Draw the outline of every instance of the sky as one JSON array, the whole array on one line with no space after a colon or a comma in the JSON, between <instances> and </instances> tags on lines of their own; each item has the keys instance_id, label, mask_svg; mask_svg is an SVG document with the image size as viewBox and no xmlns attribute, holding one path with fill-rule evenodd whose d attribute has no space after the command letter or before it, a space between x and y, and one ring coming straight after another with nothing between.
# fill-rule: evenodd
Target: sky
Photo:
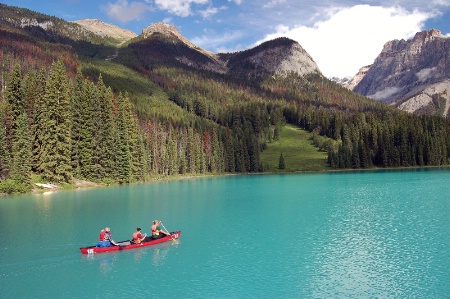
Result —
<instances>
[{"instance_id":1,"label":"sky","mask_svg":"<svg viewBox=\"0 0 450 299\"><path fill-rule=\"evenodd\" d=\"M342 78L355 75L361 67L371 64L382 50L386 42L395 39L410 39L418 32L435 28L450 37L450 0L367 0L363 1L347 0L167 0L0 0L4 4L25 8L69 21L84 19L99 19L103 21L140 34L144 28L158 21L174 25L182 35L198 46L215 53L234 52L249 49L265 41L284 36L295 40L309 53L325 76Z\"/></svg>"}]
</instances>

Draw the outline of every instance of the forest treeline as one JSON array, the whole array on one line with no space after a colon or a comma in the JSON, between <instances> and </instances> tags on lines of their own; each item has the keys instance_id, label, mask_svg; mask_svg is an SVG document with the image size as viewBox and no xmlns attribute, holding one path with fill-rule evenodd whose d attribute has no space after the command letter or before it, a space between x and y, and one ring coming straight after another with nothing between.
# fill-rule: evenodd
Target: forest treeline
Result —
<instances>
[{"instance_id":1,"label":"forest treeline","mask_svg":"<svg viewBox=\"0 0 450 299\"><path fill-rule=\"evenodd\" d=\"M320 149L328 152L328 162L331 168L340 169L345 168L396 167L449 165L450 148L450 125L448 120L438 116L419 116L403 112L347 90L318 74L314 74L304 77L292 73L286 77L270 77L258 87L251 87L218 80L178 69L161 67L153 70L154 80L160 83L171 95L170 99L183 108L200 116L210 119L219 124L236 130L251 127L259 140L256 144L263 150L267 142L277 137L281 126L285 123L293 124L312 133L312 140ZM239 113L245 117L243 122L234 123L234 117Z\"/></svg>"},{"instance_id":2,"label":"forest treeline","mask_svg":"<svg viewBox=\"0 0 450 299\"><path fill-rule=\"evenodd\" d=\"M8 75L1 105L0 154L0 173L4 184L12 182L23 190L28 190L31 186L31 173L39 174L45 182L70 183L73 177L101 182L114 182L125 183L144 180L148 175L155 174L167 175L210 172L214 173L259 171L260 132L263 128L255 124L261 119L251 105L237 109L226 125L222 126L214 122L198 121L194 123L176 122L166 122L155 117L151 119L139 119L134 111L127 93L114 94L111 88L105 85L101 75L94 82L82 76L81 70L77 72L75 78L68 75L63 60L52 63L50 68L43 67L38 70L31 70L24 74L20 64L16 64ZM198 100L194 105L197 112L201 114L203 109ZM251 122L244 117L246 110L255 121ZM265 120L269 119L269 113L266 108Z\"/></svg>"},{"instance_id":3,"label":"forest treeline","mask_svg":"<svg viewBox=\"0 0 450 299\"><path fill-rule=\"evenodd\" d=\"M150 107L151 93L141 98L131 93L136 86L129 80L102 75L93 69L79 67L76 55L70 48L62 47L60 58L51 51L42 51L40 45L31 51L17 43L1 52L0 76L2 84L0 111L0 188L5 192L31 190L31 174L37 174L44 182L69 183L74 178L110 183L125 183L145 180L156 175L251 172L264 171L259 155L273 139L277 139L284 124L289 123L311 132L312 140L317 147L328 152L328 162L331 168L355 168L448 165L450 150L450 126L447 120L440 117L411 115L348 91L318 74L303 77L293 73L285 77L273 76L256 84L248 84L224 76L177 66L141 64L139 71L142 76L158 85L165 97L158 107Z\"/></svg>"}]
</instances>

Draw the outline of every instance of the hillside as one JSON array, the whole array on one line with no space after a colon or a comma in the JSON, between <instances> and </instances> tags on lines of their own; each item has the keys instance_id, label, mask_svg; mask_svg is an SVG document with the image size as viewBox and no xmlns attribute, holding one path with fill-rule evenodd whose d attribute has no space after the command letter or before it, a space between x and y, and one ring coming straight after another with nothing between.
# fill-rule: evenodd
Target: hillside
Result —
<instances>
[{"instance_id":1,"label":"hillside","mask_svg":"<svg viewBox=\"0 0 450 299\"><path fill-rule=\"evenodd\" d=\"M23 26L15 21L0 21L1 29L13 48L2 48L1 57L4 67L0 70L3 77L1 115L5 130L0 130L0 150L7 159L0 160L0 174L7 179L19 171L24 179L30 171L54 181L68 181L72 178L125 183L157 176L232 172L243 173L265 171L261 153L282 139L290 140L290 153L305 153L303 137L286 137L282 128L286 123L312 133L314 144L326 154L328 166L332 168L354 168L445 165L449 164L450 142L450 124L442 118L414 116L350 91L322 76L313 59L298 43L286 38L275 39L252 49L235 53L212 54L192 44L172 27L159 24L146 28L141 35L128 40L123 45L118 39L94 34L79 25L25 10L8 8L2 11L3 19L14 12L14 20L35 20ZM32 148L28 153L21 153L21 160L30 159L30 170L25 170L15 163L19 158L14 150L21 141L21 148ZM60 113L57 119L61 121L56 128L52 127L51 113ZM59 145L48 149L44 136ZM62 152L50 156L44 151L65 148ZM31 56L21 45L35 45ZM66 106L55 106L55 95L62 96L57 103L64 102ZM57 157L59 161L46 161L51 157ZM79 30L85 33L71 36ZM23 120L25 111L29 122ZM50 21L52 26L42 26ZM64 134L54 140L56 134Z\"/></svg>"},{"instance_id":2,"label":"hillside","mask_svg":"<svg viewBox=\"0 0 450 299\"><path fill-rule=\"evenodd\" d=\"M96 35L114 39L119 41L123 43L137 36L135 33L129 30L125 30L116 26L106 23L100 20L94 19L86 19L82 20L78 20L73 22L83 27L89 31L94 33Z\"/></svg>"},{"instance_id":3,"label":"hillside","mask_svg":"<svg viewBox=\"0 0 450 299\"><path fill-rule=\"evenodd\" d=\"M330 169L327 163L327 151L320 151L312 142L310 133L291 125L287 125L282 128L279 139L275 140L268 144L267 148L261 154L261 159L264 171L275 172L315 171L325 171ZM282 154L285 165L284 169L279 168L280 157Z\"/></svg>"}]
</instances>

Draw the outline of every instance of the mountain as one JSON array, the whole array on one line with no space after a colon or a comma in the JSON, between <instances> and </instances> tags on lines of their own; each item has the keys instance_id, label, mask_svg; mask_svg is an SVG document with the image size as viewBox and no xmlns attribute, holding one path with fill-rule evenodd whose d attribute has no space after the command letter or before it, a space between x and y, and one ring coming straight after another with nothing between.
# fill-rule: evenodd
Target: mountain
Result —
<instances>
[{"instance_id":1,"label":"mountain","mask_svg":"<svg viewBox=\"0 0 450 299\"><path fill-rule=\"evenodd\" d=\"M179 33L179 31L172 25L159 22L149 26L142 30L142 34L128 46L142 63L147 66L163 63L169 63L175 65L181 65L190 67L196 69L210 71L218 73L226 73L226 68L223 62L219 59L217 55L201 48L195 45ZM124 54L128 55L129 53Z\"/></svg>"},{"instance_id":2,"label":"mountain","mask_svg":"<svg viewBox=\"0 0 450 299\"><path fill-rule=\"evenodd\" d=\"M334 77L330 79L335 82L348 89L353 90L359 83L364 77L367 73L368 70L370 69L371 65L369 65L363 67L359 69L358 73L353 77L340 78Z\"/></svg>"},{"instance_id":3,"label":"mountain","mask_svg":"<svg viewBox=\"0 0 450 299\"><path fill-rule=\"evenodd\" d=\"M117 40L124 42L136 37L138 35L130 30L126 30L111 24L109 24L97 19L84 19L82 20L72 21L97 35L106 37L110 37Z\"/></svg>"},{"instance_id":4,"label":"mountain","mask_svg":"<svg viewBox=\"0 0 450 299\"><path fill-rule=\"evenodd\" d=\"M235 78L251 80L260 80L272 75L279 75L286 76L289 72L294 72L301 75L320 72L319 68L309 54L296 42L287 38L280 38L266 42L254 48L247 50L234 53L226 53L214 54L195 45L179 33L179 31L172 25L161 23L156 23L149 26L143 30L140 40L130 45L135 51L140 60L148 64L152 60L162 59L166 62L170 61L201 70L205 70L221 74L226 74Z\"/></svg>"},{"instance_id":5,"label":"mountain","mask_svg":"<svg viewBox=\"0 0 450 299\"><path fill-rule=\"evenodd\" d=\"M403 110L420 114L433 114L448 115L450 98L450 37L442 35L439 30L434 29L417 33L411 40L394 40L386 43L382 51L368 70L362 69L359 76L361 79L353 89L349 86L353 91L388 104L393 105Z\"/></svg>"},{"instance_id":6,"label":"mountain","mask_svg":"<svg viewBox=\"0 0 450 299\"><path fill-rule=\"evenodd\" d=\"M296 42L287 38L277 38L266 42L254 48L241 52L230 54L223 54L220 56L225 62L228 69L228 73L238 78L250 80L260 80L272 75L277 75L286 76L290 73L295 73L302 76L314 73L320 73L319 68L310 55Z\"/></svg>"},{"instance_id":7,"label":"mountain","mask_svg":"<svg viewBox=\"0 0 450 299\"><path fill-rule=\"evenodd\" d=\"M116 44L116 43L75 23L69 22L59 18L43 14L29 10L6 5L0 3L0 25L3 30L8 29L39 39L51 42L67 43L81 41L96 44Z\"/></svg>"}]
</instances>

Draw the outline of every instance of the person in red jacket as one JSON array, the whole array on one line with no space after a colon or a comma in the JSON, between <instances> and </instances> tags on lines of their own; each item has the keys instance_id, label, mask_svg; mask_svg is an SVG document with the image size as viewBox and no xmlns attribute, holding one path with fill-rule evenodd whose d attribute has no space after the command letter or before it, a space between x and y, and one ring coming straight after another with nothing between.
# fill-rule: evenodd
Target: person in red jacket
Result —
<instances>
[{"instance_id":1,"label":"person in red jacket","mask_svg":"<svg viewBox=\"0 0 450 299\"><path fill-rule=\"evenodd\" d=\"M139 244L145 240L146 234L142 235L141 230L141 228L137 228L133 235L132 243L137 244Z\"/></svg>"},{"instance_id":2,"label":"person in red jacket","mask_svg":"<svg viewBox=\"0 0 450 299\"><path fill-rule=\"evenodd\" d=\"M109 227L106 227L100 231L99 240L98 244L97 242L97 247L108 247L113 246L111 245L117 246L116 242L112 239L112 234Z\"/></svg>"}]
</instances>

